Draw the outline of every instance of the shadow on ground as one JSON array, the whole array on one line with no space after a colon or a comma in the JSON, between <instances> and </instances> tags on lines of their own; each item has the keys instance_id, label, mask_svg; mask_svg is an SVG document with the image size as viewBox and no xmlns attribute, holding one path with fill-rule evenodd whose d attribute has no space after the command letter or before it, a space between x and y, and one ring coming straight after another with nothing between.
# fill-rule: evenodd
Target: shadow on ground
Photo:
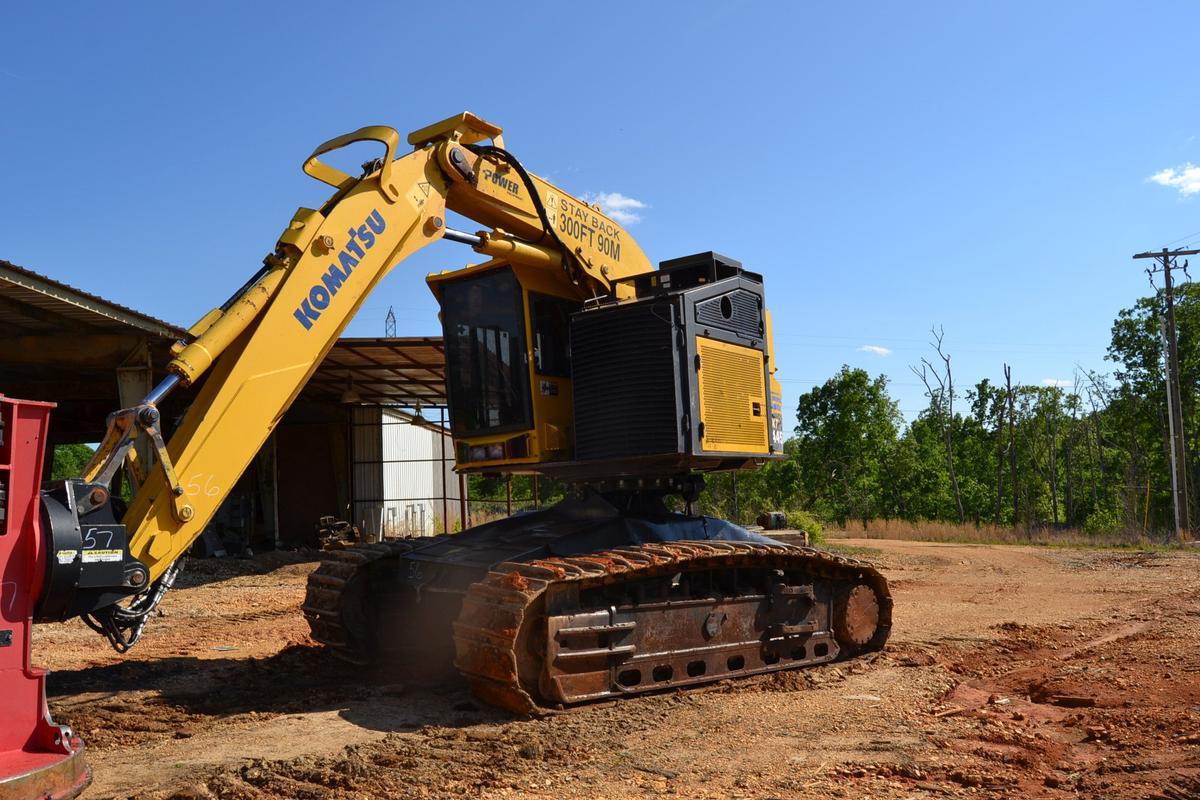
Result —
<instances>
[{"instance_id":1,"label":"shadow on ground","mask_svg":"<svg viewBox=\"0 0 1200 800\"><path fill-rule=\"evenodd\" d=\"M136 729L139 712L146 722L244 714L279 715L334 711L349 722L374 730L389 732L435 725L450 727L509 720L512 716L472 700L462 678L452 670L420 671L413 667L422 661L405 660L408 666L370 669L342 662L318 645L293 645L270 657L260 659L171 657L146 661L127 660L114 664L53 672L47 681L47 693L52 705L63 708L77 730L87 730L120 717ZM73 702L76 695L88 695L87 703Z\"/></svg>"}]
</instances>

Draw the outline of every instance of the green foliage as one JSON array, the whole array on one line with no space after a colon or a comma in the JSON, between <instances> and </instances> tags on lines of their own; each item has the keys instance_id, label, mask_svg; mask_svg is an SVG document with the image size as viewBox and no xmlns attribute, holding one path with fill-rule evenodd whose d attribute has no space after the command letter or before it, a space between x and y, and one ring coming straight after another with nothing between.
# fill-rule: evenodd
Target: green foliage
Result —
<instances>
[{"instance_id":1,"label":"green foliage","mask_svg":"<svg viewBox=\"0 0 1200 800\"><path fill-rule=\"evenodd\" d=\"M1092 535L1109 535L1117 533L1122 528L1122 521L1117 511L1113 509L1098 509L1088 516L1083 526L1085 532Z\"/></svg>"},{"instance_id":2,"label":"green foliage","mask_svg":"<svg viewBox=\"0 0 1200 800\"><path fill-rule=\"evenodd\" d=\"M872 378L863 370L843 366L839 374L800 397L797 412L796 438L793 451L800 478L800 505L844 524L848 518L867 519L885 514L887 509L881 488L888 461L894 452L902 420L896 402L888 396L886 376Z\"/></svg>"},{"instance_id":3,"label":"green foliage","mask_svg":"<svg viewBox=\"0 0 1200 800\"><path fill-rule=\"evenodd\" d=\"M702 513L734 522L741 525L753 524L761 513L768 511L783 511L793 507L801 489L799 468L792 459L767 462L764 466L756 470L720 473L706 477L706 487L699 501Z\"/></svg>"},{"instance_id":4,"label":"green foliage","mask_svg":"<svg viewBox=\"0 0 1200 800\"><path fill-rule=\"evenodd\" d=\"M86 444L55 445L53 452L51 472L51 479L56 480L79 477L95 451Z\"/></svg>"},{"instance_id":5,"label":"green foliage","mask_svg":"<svg viewBox=\"0 0 1200 800\"><path fill-rule=\"evenodd\" d=\"M825 542L824 527L819 520L807 511L799 510L787 511L787 522L789 529L807 532L809 543L813 545L818 545Z\"/></svg>"},{"instance_id":6,"label":"green foliage","mask_svg":"<svg viewBox=\"0 0 1200 800\"><path fill-rule=\"evenodd\" d=\"M1121 311L1113 325L1111 343L1106 357L1116 365L1111 383L1104 383L1105 466L1123 479L1125 492L1116 491L1105 505L1122 514L1122 528L1139 527L1148 520L1150 529L1169 529L1173 527L1170 472L1167 439L1167 408L1160 322L1165 315L1163 296L1140 298L1132 307ZM1200 384L1200 287L1189 282L1176 287L1175 305L1184 439L1188 457L1185 465L1193 521L1197 518L1196 489L1200 487L1200 425L1197 388Z\"/></svg>"},{"instance_id":7,"label":"green foliage","mask_svg":"<svg viewBox=\"0 0 1200 800\"><path fill-rule=\"evenodd\" d=\"M528 510L535 507L542 508L555 504L565 496L566 486L560 482L542 476L518 475L511 476L511 495L508 488L509 476L493 474L472 474L467 476L468 493L473 513L482 512L486 515L496 515L506 513L510 503L513 511Z\"/></svg>"}]
</instances>

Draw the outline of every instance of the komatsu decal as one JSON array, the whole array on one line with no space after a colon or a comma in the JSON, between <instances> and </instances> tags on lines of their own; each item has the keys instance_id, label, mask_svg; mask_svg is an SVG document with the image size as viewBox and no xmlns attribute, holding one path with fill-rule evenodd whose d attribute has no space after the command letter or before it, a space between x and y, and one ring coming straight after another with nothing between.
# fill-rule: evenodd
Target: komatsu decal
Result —
<instances>
[{"instance_id":1,"label":"komatsu decal","mask_svg":"<svg viewBox=\"0 0 1200 800\"><path fill-rule=\"evenodd\" d=\"M373 210L361 226L349 228L347 245L337 254L337 262L329 265L327 270L321 275L320 282L313 285L309 291L308 295L294 312L295 317L305 330L309 330L340 289L343 283L365 255L376 243L376 236L382 233L387 226L379 210Z\"/></svg>"}]
</instances>

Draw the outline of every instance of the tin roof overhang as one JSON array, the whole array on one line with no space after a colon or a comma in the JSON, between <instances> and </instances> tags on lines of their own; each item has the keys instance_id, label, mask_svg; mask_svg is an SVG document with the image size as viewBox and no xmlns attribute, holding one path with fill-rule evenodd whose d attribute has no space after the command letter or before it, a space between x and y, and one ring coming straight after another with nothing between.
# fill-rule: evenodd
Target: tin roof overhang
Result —
<instances>
[{"instance_id":1,"label":"tin roof overhang","mask_svg":"<svg viewBox=\"0 0 1200 800\"><path fill-rule=\"evenodd\" d=\"M363 404L435 407L445 406L447 402L445 383L445 356L442 337L411 337L357 338L346 337L337 341L305 388L304 395L311 399L341 402L346 392L352 388Z\"/></svg>"},{"instance_id":2,"label":"tin roof overhang","mask_svg":"<svg viewBox=\"0 0 1200 800\"><path fill-rule=\"evenodd\" d=\"M168 346L186 333L184 329L0 259L0 371L4 378L0 391L13 396L59 402L54 428L62 441L94 440L103 430L105 416L118 408L116 369L126 366L149 366L160 376L170 357ZM336 342L301 394L309 400L340 403L347 389L353 387L362 404L435 407L447 405L442 337L392 337L384 338L343 338Z\"/></svg>"},{"instance_id":3,"label":"tin roof overhang","mask_svg":"<svg viewBox=\"0 0 1200 800\"><path fill-rule=\"evenodd\" d=\"M128 332L132 329L140 334L172 339L182 336L184 329L52 279L6 261L0 261L0 330L18 329L24 334L61 333L65 327L95 331Z\"/></svg>"},{"instance_id":4,"label":"tin roof overhang","mask_svg":"<svg viewBox=\"0 0 1200 800\"><path fill-rule=\"evenodd\" d=\"M54 442L95 441L103 434L106 415L119 408L118 371L124 368L161 370L169 358L169 344L184 333L183 329L0 259L0 392L16 397L57 402L50 434Z\"/></svg>"}]
</instances>

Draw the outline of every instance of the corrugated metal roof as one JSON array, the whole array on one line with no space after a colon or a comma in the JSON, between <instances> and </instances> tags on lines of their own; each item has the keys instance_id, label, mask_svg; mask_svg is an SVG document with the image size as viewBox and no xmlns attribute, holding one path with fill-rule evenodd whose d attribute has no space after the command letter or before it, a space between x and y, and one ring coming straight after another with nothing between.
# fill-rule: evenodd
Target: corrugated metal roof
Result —
<instances>
[{"instance_id":1,"label":"corrugated metal roof","mask_svg":"<svg viewBox=\"0 0 1200 800\"><path fill-rule=\"evenodd\" d=\"M0 260L0 321L33 333L61 329L63 320L96 329L121 330L131 327L163 338L176 338L184 334L184 329L50 278L4 260Z\"/></svg>"},{"instance_id":2,"label":"corrugated metal roof","mask_svg":"<svg viewBox=\"0 0 1200 800\"><path fill-rule=\"evenodd\" d=\"M364 403L382 405L431 406L445 406L447 402L445 383L445 358L442 337L348 338L338 340L308 383L305 392L310 397L339 401L345 391L352 386Z\"/></svg>"},{"instance_id":3,"label":"corrugated metal roof","mask_svg":"<svg viewBox=\"0 0 1200 800\"><path fill-rule=\"evenodd\" d=\"M351 383L366 404L442 407L447 403L444 375L445 360L441 337L392 337L388 338L342 338L332 348L304 391L310 397L338 401ZM184 335L185 329L73 287L7 261L0 259L0 322L5 327L16 327L21 334L55 333L73 325L86 331L126 331L131 328L172 340Z\"/></svg>"}]
</instances>

